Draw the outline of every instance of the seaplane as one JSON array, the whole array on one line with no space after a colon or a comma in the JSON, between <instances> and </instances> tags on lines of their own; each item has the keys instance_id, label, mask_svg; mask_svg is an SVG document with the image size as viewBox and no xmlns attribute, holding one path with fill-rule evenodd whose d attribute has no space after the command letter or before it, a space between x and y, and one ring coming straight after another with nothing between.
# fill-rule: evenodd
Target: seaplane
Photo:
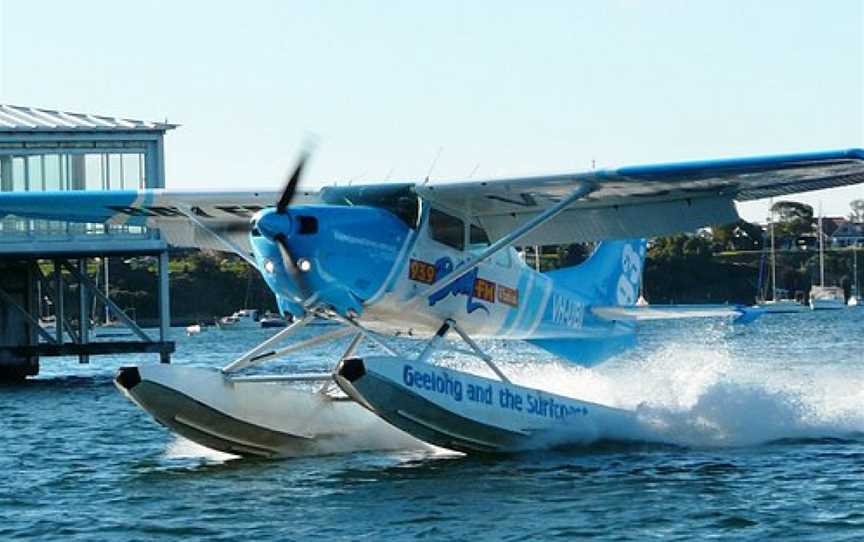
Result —
<instances>
[{"instance_id":1,"label":"seaplane","mask_svg":"<svg viewBox=\"0 0 864 542\"><path fill-rule=\"evenodd\" d=\"M734 203L864 182L864 149L641 166L510 179L392 183L300 189L300 182L309 153L302 154L281 192L172 192L167 190L0 194L0 215L145 226L159 230L170 245L233 251L257 269L274 294L281 312L294 322L220 369L153 363L122 367L114 379L119 390L168 429L208 447L243 456L286 456L436 446L465 453L497 454L605 440L631 439L641 431L638 413L513 383L505 365L483 348L479 339L526 341L567 363L590 368L634 346L639 320L708 317L753 321L759 310L732 305L669 306L636 304L646 255L646 238L739 220ZM519 258L515 246L596 242L592 255L578 266L540 273ZM329 343L342 345L329 371L262 374L249 369L282 357L297 361L305 350ZM484 370L471 372L440 363L441 353L454 351L475 361ZM313 331L306 326L321 319L339 324ZM405 337L418 347L405 349Z\"/></svg>"}]
</instances>

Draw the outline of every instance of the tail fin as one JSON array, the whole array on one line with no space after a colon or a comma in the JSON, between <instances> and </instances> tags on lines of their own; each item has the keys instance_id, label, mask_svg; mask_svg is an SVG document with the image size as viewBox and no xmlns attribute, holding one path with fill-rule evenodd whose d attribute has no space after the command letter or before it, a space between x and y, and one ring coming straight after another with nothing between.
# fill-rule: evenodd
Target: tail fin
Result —
<instances>
[{"instance_id":1,"label":"tail fin","mask_svg":"<svg viewBox=\"0 0 864 542\"><path fill-rule=\"evenodd\" d=\"M577 266L557 270L547 273L557 287L570 291L584 298L588 304L610 306L634 306L639 295L647 246L646 240L604 241L595 250L588 260ZM630 326L628 331L620 329L609 335L593 337L550 339L527 339L531 343L569 361L585 366L591 366L635 345L635 335L632 324L615 324Z\"/></svg>"},{"instance_id":2,"label":"tail fin","mask_svg":"<svg viewBox=\"0 0 864 542\"><path fill-rule=\"evenodd\" d=\"M599 244L589 259L577 266L552 271L547 274L557 285L582 296L592 304L601 305L634 305L639 296L647 247L646 239L638 240L607 241Z\"/></svg>"}]
</instances>

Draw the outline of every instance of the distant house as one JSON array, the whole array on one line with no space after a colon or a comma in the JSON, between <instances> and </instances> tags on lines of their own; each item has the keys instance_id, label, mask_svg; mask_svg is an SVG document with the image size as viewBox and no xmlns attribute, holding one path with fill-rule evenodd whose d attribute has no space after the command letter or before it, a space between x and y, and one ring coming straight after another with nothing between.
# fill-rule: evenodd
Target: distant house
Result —
<instances>
[{"instance_id":1,"label":"distant house","mask_svg":"<svg viewBox=\"0 0 864 542\"><path fill-rule=\"evenodd\" d=\"M864 223L858 222L852 222L843 217L823 217L821 233L826 247L840 248L854 246L864 247ZM816 227L812 233L801 235L796 238L788 237L778 237L775 245L781 250L798 250L803 251L818 250L819 243ZM761 225L767 237L769 225Z\"/></svg>"},{"instance_id":2,"label":"distant house","mask_svg":"<svg viewBox=\"0 0 864 542\"><path fill-rule=\"evenodd\" d=\"M840 221L830 234L831 245L835 247L846 247L855 246L864 247L864 224L860 223L851 222L845 219L836 219Z\"/></svg>"}]
</instances>

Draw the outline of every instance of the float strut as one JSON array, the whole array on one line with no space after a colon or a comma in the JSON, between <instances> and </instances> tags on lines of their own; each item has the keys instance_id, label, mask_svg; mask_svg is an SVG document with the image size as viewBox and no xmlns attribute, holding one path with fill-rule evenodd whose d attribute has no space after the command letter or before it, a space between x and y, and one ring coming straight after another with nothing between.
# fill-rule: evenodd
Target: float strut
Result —
<instances>
[{"instance_id":1,"label":"float strut","mask_svg":"<svg viewBox=\"0 0 864 542\"><path fill-rule=\"evenodd\" d=\"M512 383L494 363L491 356L485 353L474 340L457 325L453 322L452 327L462 339L474 351L475 355L484 361L487 365L496 375L500 380L508 384Z\"/></svg>"},{"instance_id":2,"label":"float strut","mask_svg":"<svg viewBox=\"0 0 864 542\"><path fill-rule=\"evenodd\" d=\"M418 362L427 362L434 351L441 343L453 324L453 320L447 319L439 328L434 337L429 341L424 349L418 357Z\"/></svg>"}]
</instances>

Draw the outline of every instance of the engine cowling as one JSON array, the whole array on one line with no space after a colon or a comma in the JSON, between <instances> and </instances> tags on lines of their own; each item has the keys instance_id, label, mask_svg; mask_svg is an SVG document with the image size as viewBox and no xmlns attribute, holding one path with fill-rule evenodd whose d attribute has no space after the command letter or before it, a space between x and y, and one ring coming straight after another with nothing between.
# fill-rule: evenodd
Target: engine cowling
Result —
<instances>
[{"instance_id":1,"label":"engine cowling","mask_svg":"<svg viewBox=\"0 0 864 542\"><path fill-rule=\"evenodd\" d=\"M385 286L385 282L397 260L400 251L411 231L405 223L387 210L366 206L298 205L281 214L272 209L261 210L254 218L251 242L256 259L265 281L279 299L280 310L298 314L303 312L301 302L308 294L315 297L316 302L347 316L351 313L362 314L363 304ZM287 272L277 242L281 238L305 281L302 286Z\"/></svg>"}]
</instances>

